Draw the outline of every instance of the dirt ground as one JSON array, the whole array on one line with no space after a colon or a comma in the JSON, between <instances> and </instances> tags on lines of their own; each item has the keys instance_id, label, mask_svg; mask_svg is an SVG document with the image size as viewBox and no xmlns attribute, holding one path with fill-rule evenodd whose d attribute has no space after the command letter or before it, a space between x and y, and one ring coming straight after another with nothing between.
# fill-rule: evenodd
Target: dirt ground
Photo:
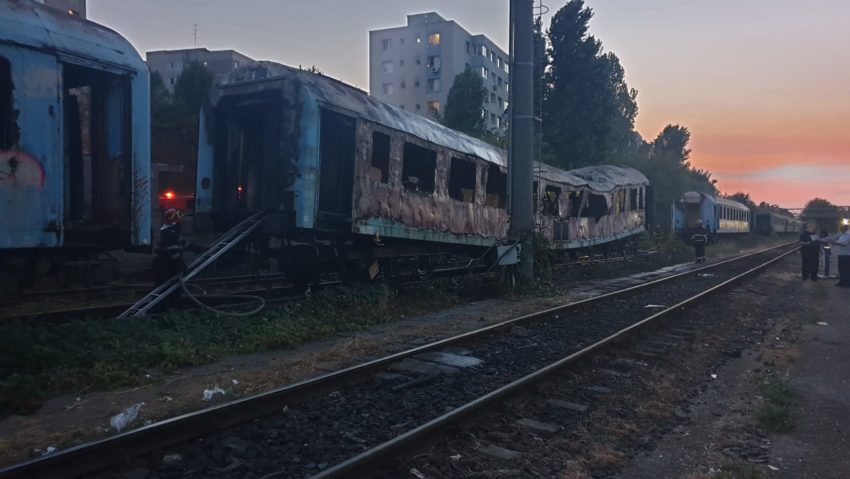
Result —
<instances>
[{"instance_id":1,"label":"dirt ground","mask_svg":"<svg viewBox=\"0 0 850 479\"><path fill-rule=\"evenodd\" d=\"M850 362L850 290L834 287L834 281L800 282L793 261L788 261L783 275L786 282L795 286L782 292L794 299L800 308L772 318L761 342L754 344L737 359L731 360L715 373L717 377L691 405L691 414L685 423L676 427L650 451L638 455L614 476L620 479L669 478L697 479L716 477L727 479L742 478L821 478L838 479L850 477L850 374L847 367ZM793 398L789 410L787 431L771 431L756 419L765 406L764 384L775 381L787 384Z\"/></svg>"}]
</instances>

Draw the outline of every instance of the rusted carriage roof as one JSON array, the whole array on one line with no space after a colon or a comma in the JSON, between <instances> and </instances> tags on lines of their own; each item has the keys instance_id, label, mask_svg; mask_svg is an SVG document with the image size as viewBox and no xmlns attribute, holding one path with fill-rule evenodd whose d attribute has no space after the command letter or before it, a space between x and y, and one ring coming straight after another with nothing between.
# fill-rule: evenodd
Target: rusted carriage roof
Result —
<instances>
[{"instance_id":1,"label":"rusted carriage roof","mask_svg":"<svg viewBox=\"0 0 850 479\"><path fill-rule=\"evenodd\" d=\"M306 88L321 102L349 111L363 119L410 134L426 141L463 153L475 156L503 167L507 166L505 152L483 141L458 132L426 118L374 98L361 90L334 79L273 62L262 61L255 64L243 66L227 75L220 83L223 88L254 82L273 81L277 79L294 78Z\"/></svg>"},{"instance_id":2,"label":"rusted carriage roof","mask_svg":"<svg viewBox=\"0 0 850 479\"><path fill-rule=\"evenodd\" d=\"M14 44L38 50L52 52L62 55L67 59L91 62L134 70L146 69L145 64L133 46L118 33L99 24L49 8L28 0L0 0L0 43Z\"/></svg>"},{"instance_id":3,"label":"rusted carriage roof","mask_svg":"<svg viewBox=\"0 0 850 479\"><path fill-rule=\"evenodd\" d=\"M547 164L540 164L540 176L549 181L577 188L586 188L599 193L606 193L620 187L637 186L644 186L649 184L648 179L640 172L632 168L614 165L602 165L592 166L566 171L562 170Z\"/></svg>"}]
</instances>

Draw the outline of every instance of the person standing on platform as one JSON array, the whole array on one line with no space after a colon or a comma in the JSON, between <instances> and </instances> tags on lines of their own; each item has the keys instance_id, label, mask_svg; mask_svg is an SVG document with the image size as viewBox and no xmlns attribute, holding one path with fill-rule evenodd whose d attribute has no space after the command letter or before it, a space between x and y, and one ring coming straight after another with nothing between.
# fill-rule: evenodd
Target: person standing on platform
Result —
<instances>
[{"instance_id":1,"label":"person standing on platform","mask_svg":"<svg viewBox=\"0 0 850 479\"><path fill-rule=\"evenodd\" d=\"M819 255L819 251L821 246L821 242L816 232L816 227L810 223L800 236L800 247L802 263L802 280L810 279L817 282L817 276Z\"/></svg>"},{"instance_id":2,"label":"person standing on platform","mask_svg":"<svg viewBox=\"0 0 850 479\"><path fill-rule=\"evenodd\" d=\"M850 227L846 224L844 224L841 229L842 234L835 240L831 242L836 248L837 254L839 275L840 279L838 285L836 286L850 288Z\"/></svg>"},{"instance_id":3,"label":"person standing on platform","mask_svg":"<svg viewBox=\"0 0 850 479\"><path fill-rule=\"evenodd\" d=\"M703 225L702 220L697 220L696 226L691 230L690 239L691 244L694 246L696 260L696 264L705 263L705 250L708 239L709 232Z\"/></svg>"}]
</instances>

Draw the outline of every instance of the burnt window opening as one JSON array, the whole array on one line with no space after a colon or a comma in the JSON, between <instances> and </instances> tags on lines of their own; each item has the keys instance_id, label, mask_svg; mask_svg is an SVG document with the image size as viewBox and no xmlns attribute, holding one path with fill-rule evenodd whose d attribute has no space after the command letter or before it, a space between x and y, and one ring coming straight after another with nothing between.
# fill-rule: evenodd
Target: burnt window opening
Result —
<instances>
[{"instance_id":1,"label":"burnt window opening","mask_svg":"<svg viewBox=\"0 0 850 479\"><path fill-rule=\"evenodd\" d=\"M402 183L405 189L429 194L434 192L436 168L436 152L411 143L405 143L404 148L402 175Z\"/></svg>"},{"instance_id":2,"label":"burnt window opening","mask_svg":"<svg viewBox=\"0 0 850 479\"><path fill-rule=\"evenodd\" d=\"M537 212L538 210L539 194L539 184L536 180L533 183L533 211Z\"/></svg>"},{"instance_id":3,"label":"burnt window opening","mask_svg":"<svg viewBox=\"0 0 850 479\"><path fill-rule=\"evenodd\" d=\"M608 213L608 205L604 196L592 193L590 193L587 204L581 215L582 217L593 218L597 220L604 216Z\"/></svg>"},{"instance_id":4,"label":"burnt window opening","mask_svg":"<svg viewBox=\"0 0 850 479\"><path fill-rule=\"evenodd\" d=\"M626 211L626 190L620 190L615 193L614 199L614 213L618 214Z\"/></svg>"},{"instance_id":5,"label":"burnt window opening","mask_svg":"<svg viewBox=\"0 0 850 479\"><path fill-rule=\"evenodd\" d=\"M491 163L488 168L486 191L486 205L503 209L506 207L507 193L507 174L501 171L500 167Z\"/></svg>"},{"instance_id":6,"label":"burnt window opening","mask_svg":"<svg viewBox=\"0 0 850 479\"><path fill-rule=\"evenodd\" d=\"M19 132L16 115L14 110L13 93L14 86L12 79L11 65L10 61L3 57L0 57L0 149L5 150L13 149L19 141Z\"/></svg>"},{"instance_id":7,"label":"burnt window opening","mask_svg":"<svg viewBox=\"0 0 850 479\"><path fill-rule=\"evenodd\" d=\"M371 173L371 179L376 182L384 183L388 183L389 177L390 149L390 137L383 133L375 131L372 135Z\"/></svg>"},{"instance_id":8,"label":"burnt window opening","mask_svg":"<svg viewBox=\"0 0 850 479\"><path fill-rule=\"evenodd\" d=\"M578 218L581 211L582 197L582 193L573 191L569 193L569 203L570 207L569 216L573 218Z\"/></svg>"},{"instance_id":9,"label":"burnt window opening","mask_svg":"<svg viewBox=\"0 0 850 479\"><path fill-rule=\"evenodd\" d=\"M644 192L643 188L637 188L637 198L636 209L643 209L644 207Z\"/></svg>"},{"instance_id":10,"label":"burnt window opening","mask_svg":"<svg viewBox=\"0 0 850 479\"><path fill-rule=\"evenodd\" d=\"M469 203L474 203L475 199L476 169L476 163L459 158L453 157L451 162L448 189L449 195L453 199Z\"/></svg>"},{"instance_id":11,"label":"burnt window opening","mask_svg":"<svg viewBox=\"0 0 850 479\"><path fill-rule=\"evenodd\" d=\"M543 214L553 216L560 216L559 203L561 192L561 188L550 186L545 187L543 202Z\"/></svg>"},{"instance_id":12,"label":"burnt window opening","mask_svg":"<svg viewBox=\"0 0 850 479\"><path fill-rule=\"evenodd\" d=\"M352 211L353 182L356 145L355 122L353 118L331 111L322 109L321 113L320 136L320 170L319 193L319 210L325 218L336 220L350 218Z\"/></svg>"}]
</instances>

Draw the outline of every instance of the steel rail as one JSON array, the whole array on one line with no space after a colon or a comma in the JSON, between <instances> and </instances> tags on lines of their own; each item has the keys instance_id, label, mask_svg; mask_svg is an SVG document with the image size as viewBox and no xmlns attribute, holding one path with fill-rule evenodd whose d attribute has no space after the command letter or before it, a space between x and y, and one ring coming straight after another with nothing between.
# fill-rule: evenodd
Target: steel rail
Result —
<instances>
[{"instance_id":1,"label":"steel rail","mask_svg":"<svg viewBox=\"0 0 850 479\"><path fill-rule=\"evenodd\" d=\"M643 329L663 317L667 316L759 271L795 252L795 248L766 262L639 321L611 335L517 380L512 382L405 433L317 474L313 475L310 479L331 479L345 477L350 478L375 468L382 460L407 448L419 446L432 439L447 427L457 426L458 422L469 418L472 414L522 392L560 370L586 358L590 355Z\"/></svg>"},{"instance_id":2,"label":"steel rail","mask_svg":"<svg viewBox=\"0 0 850 479\"><path fill-rule=\"evenodd\" d=\"M506 320L499 323L464 333L295 383L275 390L189 413L86 444L79 445L59 452L0 469L0 479L13 478L61 478L74 477L94 472L121 461L192 439L214 431L240 424L279 410L285 405L298 403L312 396L333 391L346 385L360 383L371 374L382 370L388 365L405 358L451 345L475 337L507 328L516 324L541 320L562 312L648 288L696 274L793 244L785 243L735 257L680 273L575 302Z\"/></svg>"}]
</instances>

